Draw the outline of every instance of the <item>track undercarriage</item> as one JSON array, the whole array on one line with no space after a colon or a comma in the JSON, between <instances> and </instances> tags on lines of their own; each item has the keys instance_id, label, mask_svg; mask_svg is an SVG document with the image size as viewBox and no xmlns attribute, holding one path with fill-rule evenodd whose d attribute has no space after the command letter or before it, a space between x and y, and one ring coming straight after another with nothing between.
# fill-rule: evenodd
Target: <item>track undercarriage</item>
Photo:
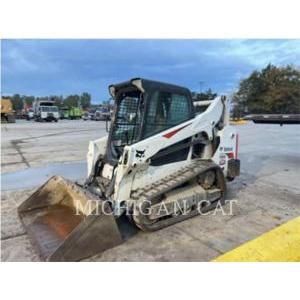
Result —
<instances>
[{"instance_id":1,"label":"track undercarriage","mask_svg":"<svg viewBox=\"0 0 300 300\"><path fill-rule=\"evenodd\" d=\"M211 161L199 160L195 160L190 166L183 168L175 173L163 179L132 193L132 198L136 200L133 210L133 219L135 224L143 231L155 231L182 221L213 209L220 205L224 204L226 189L226 185L223 173L219 166Z\"/></svg>"}]
</instances>

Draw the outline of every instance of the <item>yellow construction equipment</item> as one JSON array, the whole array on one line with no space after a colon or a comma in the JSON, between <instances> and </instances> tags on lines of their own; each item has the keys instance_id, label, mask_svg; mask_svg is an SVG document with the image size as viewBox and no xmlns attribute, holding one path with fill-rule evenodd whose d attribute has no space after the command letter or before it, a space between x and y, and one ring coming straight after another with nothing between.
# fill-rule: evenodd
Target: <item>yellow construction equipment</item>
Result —
<instances>
[{"instance_id":1,"label":"yellow construction equipment","mask_svg":"<svg viewBox=\"0 0 300 300\"><path fill-rule=\"evenodd\" d=\"M15 113L13 110L13 108L11 100L7 99L2 99L1 97L1 122L4 123L15 123Z\"/></svg>"}]
</instances>

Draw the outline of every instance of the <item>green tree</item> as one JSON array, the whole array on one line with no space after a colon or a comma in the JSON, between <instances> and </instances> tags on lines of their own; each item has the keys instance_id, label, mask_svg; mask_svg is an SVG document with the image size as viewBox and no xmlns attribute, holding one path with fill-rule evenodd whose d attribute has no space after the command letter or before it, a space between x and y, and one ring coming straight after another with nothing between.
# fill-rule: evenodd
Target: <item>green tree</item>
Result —
<instances>
[{"instance_id":1,"label":"green tree","mask_svg":"<svg viewBox=\"0 0 300 300\"><path fill-rule=\"evenodd\" d=\"M37 97L25 95L16 94L12 96L3 96L2 98L10 99L11 100L13 105L13 109L19 111L23 109L25 107L31 107L36 98L36 100L41 100L54 101L55 105L59 107L67 106L68 107L77 107L81 105L83 109L89 108L91 105L91 96L88 92L84 92L80 95L76 94L70 95L65 98L61 95L60 96L56 95Z\"/></svg>"},{"instance_id":2,"label":"green tree","mask_svg":"<svg viewBox=\"0 0 300 300\"><path fill-rule=\"evenodd\" d=\"M54 96L50 96L50 99L54 101L54 105L59 107L63 107L64 105L64 99L62 95L59 96L55 95Z\"/></svg>"},{"instance_id":3,"label":"green tree","mask_svg":"<svg viewBox=\"0 0 300 300\"><path fill-rule=\"evenodd\" d=\"M71 95L67 96L64 100L64 105L68 107L77 107L79 105L80 101L80 96L75 94L76 95Z\"/></svg>"},{"instance_id":4,"label":"green tree","mask_svg":"<svg viewBox=\"0 0 300 300\"><path fill-rule=\"evenodd\" d=\"M23 102L21 96L18 94L14 94L11 99L13 107L14 110L18 111L23 109Z\"/></svg>"},{"instance_id":5,"label":"green tree","mask_svg":"<svg viewBox=\"0 0 300 300\"><path fill-rule=\"evenodd\" d=\"M89 93L85 92L81 94L80 99L81 105L83 109L86 109L90 107L91 105L91 95Z\"/></svg>"},{"instance_id":6,"label":"green tree","mask_svg":"<svg viewBox=\"0 0 300 300\"><path fill-rule=\"evenodd\" d=\"M22 96L23 107L25 105L27 108L32 106L33 102L34 102L35 98L34 96L29 96L23 95L25 96Z\"/></svg>"},{"instance_id":7,"label":"green tree","mask_svg":"<svg viewBox=\"0 0 300 300\"><path fill-rule=\"evenodd\" d=\"M233 96L234 109L241 114L254 113L277 113L281 114L288 113L300 113L300 70L292 66L277 67L270 64L260 71L255 71L247 78L240 82L239 90Z\"/></svg>"}]
</instances>

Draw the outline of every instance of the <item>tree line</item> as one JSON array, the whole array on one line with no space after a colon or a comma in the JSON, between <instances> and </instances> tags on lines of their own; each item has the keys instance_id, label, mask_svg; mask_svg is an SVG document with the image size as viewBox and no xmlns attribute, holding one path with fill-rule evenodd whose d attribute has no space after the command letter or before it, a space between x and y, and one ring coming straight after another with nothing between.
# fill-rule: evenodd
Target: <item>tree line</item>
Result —
<instances>
[{"instance_id":1,"label":"tree line","mask_svg":"<svg viewBox=\"0 0 300 300\"><path fill-rule=\"evenodd\" d=\"M33 102L36 100L45 100L54 101L55 105L59 107L76 107L80 106L84 109L90 108L91 104L91 95L86 92L81 93L83 94L77 95L79 94L69 95L65 97L64 98L61 94L60 96L54 95L42 97L29 96L25 95L15 94L12 96L2 96L3 99L9 99L12 101L13 109L17 111L21 111L24 107L24 106L28 107L32 106Z\"/></svg>"},{"instance_id":2,"label":"tree line","mask_svg":"<svg viewBox=\"0 0 300 300\"><path fill-rule=\"evenodd\" d=\"M196 92L192 92L192 97L194 101L212 100L216 97L217 97L218 94L215 92L210 88L206 90L206 91L198 93Z\"/></svg>"},{"instance_id":3,"label":"tree line","mask_svg":"<svg viewBox=\"0 0 300 300\"><path fill-rule=\"evenodd\" d=\"M76 94L67 96L66 97L54 95L42 97L29 96L25 95L15 94L12 96L2 96L3 99L9 99L12 101L13 109L17 111L21 111L24 107L31 107L35 100L47 100L54 101L55 105L59 107L76 107L80 105L84 109L90 108L94 106L91 103L91 94L85 92L80 95ZM199 93L197 92L192 92L192 96L195 101L208 100L213 100L218 94L214 92L210 88L205 91ZM103 101L103 105L109 105L111 101Z\"/></svg>"},{"instance_id":4,"label":"tree line","mask_svg":"<svg viewBox=\"0 0 300 300\"><path fill-rule=\"evenodd\" d=\"M233 117L241 117L247 114L265 113L292 114L300 114L300 69L290 65L278 67L274 65L270 64L261 70L256 70L252 72L248 78L241 80L238 90L233 94L232 103L233 104L232 113ZM76 94L64 97L55 95L54 96L40 97L29 96L16 94L12 96L3 96L2 98L11 99L14 110L20 111L24 108L24 104L31 106L34 100L53 100L57 106L62 107L80 106L84 109L91 107L91 95L85 92L80 95ZM198 93L192 92L193 99L197 101L214 99L218 94L209 89L206 91Z\"/></svg>"},{"instance_id":5,"label":"tree line","mask_svg":"<svg viewBox=\"0 0 300 300\"><path fill-rule=\"evenodd\" d=\"M244 79L240 82L238 91L233 96L233 117L241 117L247 114L260 114L264 113L275 114L300 114L300 69L290 65L280 67L270 64L261 70L256 70L251 73L249 77Z\"/></svg>"}]
</instances>

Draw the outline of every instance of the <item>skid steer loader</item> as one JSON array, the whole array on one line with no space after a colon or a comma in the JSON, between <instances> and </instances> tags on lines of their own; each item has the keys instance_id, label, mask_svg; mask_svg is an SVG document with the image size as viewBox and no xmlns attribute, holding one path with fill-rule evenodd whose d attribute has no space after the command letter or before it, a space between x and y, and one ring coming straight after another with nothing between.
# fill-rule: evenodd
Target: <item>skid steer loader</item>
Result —
<instances>
[{"instance_id":1,"label":"skid steer loader","mask_svg":"<svg viewBox=\"0 0 300 300\"><path fill-rule=\"evenodd\" d=\"M118 219L125 216L142 231L154 231L187 219L215 208L219 204L224 204L226 189L226 180L232 180L239 175L240 164L237 156L238 136L234 128L229 126L228 104L225 96L218 97L211 101L205 101L206 108L202 111L194 107L190 91L184 87L138 78L126 82L109 86L109 91L115 102L115 109L108 136L90 142L87 157L88 175L84 185L79 185L57 176L51 178L23 203L18 208L19 215L28 233L32 243L36 245L42 259L49 261L75 261L96 254L121 243L123 238L118 226ZM202 105L198 102L197 107Z\"/></svg>"}]
</instances>

